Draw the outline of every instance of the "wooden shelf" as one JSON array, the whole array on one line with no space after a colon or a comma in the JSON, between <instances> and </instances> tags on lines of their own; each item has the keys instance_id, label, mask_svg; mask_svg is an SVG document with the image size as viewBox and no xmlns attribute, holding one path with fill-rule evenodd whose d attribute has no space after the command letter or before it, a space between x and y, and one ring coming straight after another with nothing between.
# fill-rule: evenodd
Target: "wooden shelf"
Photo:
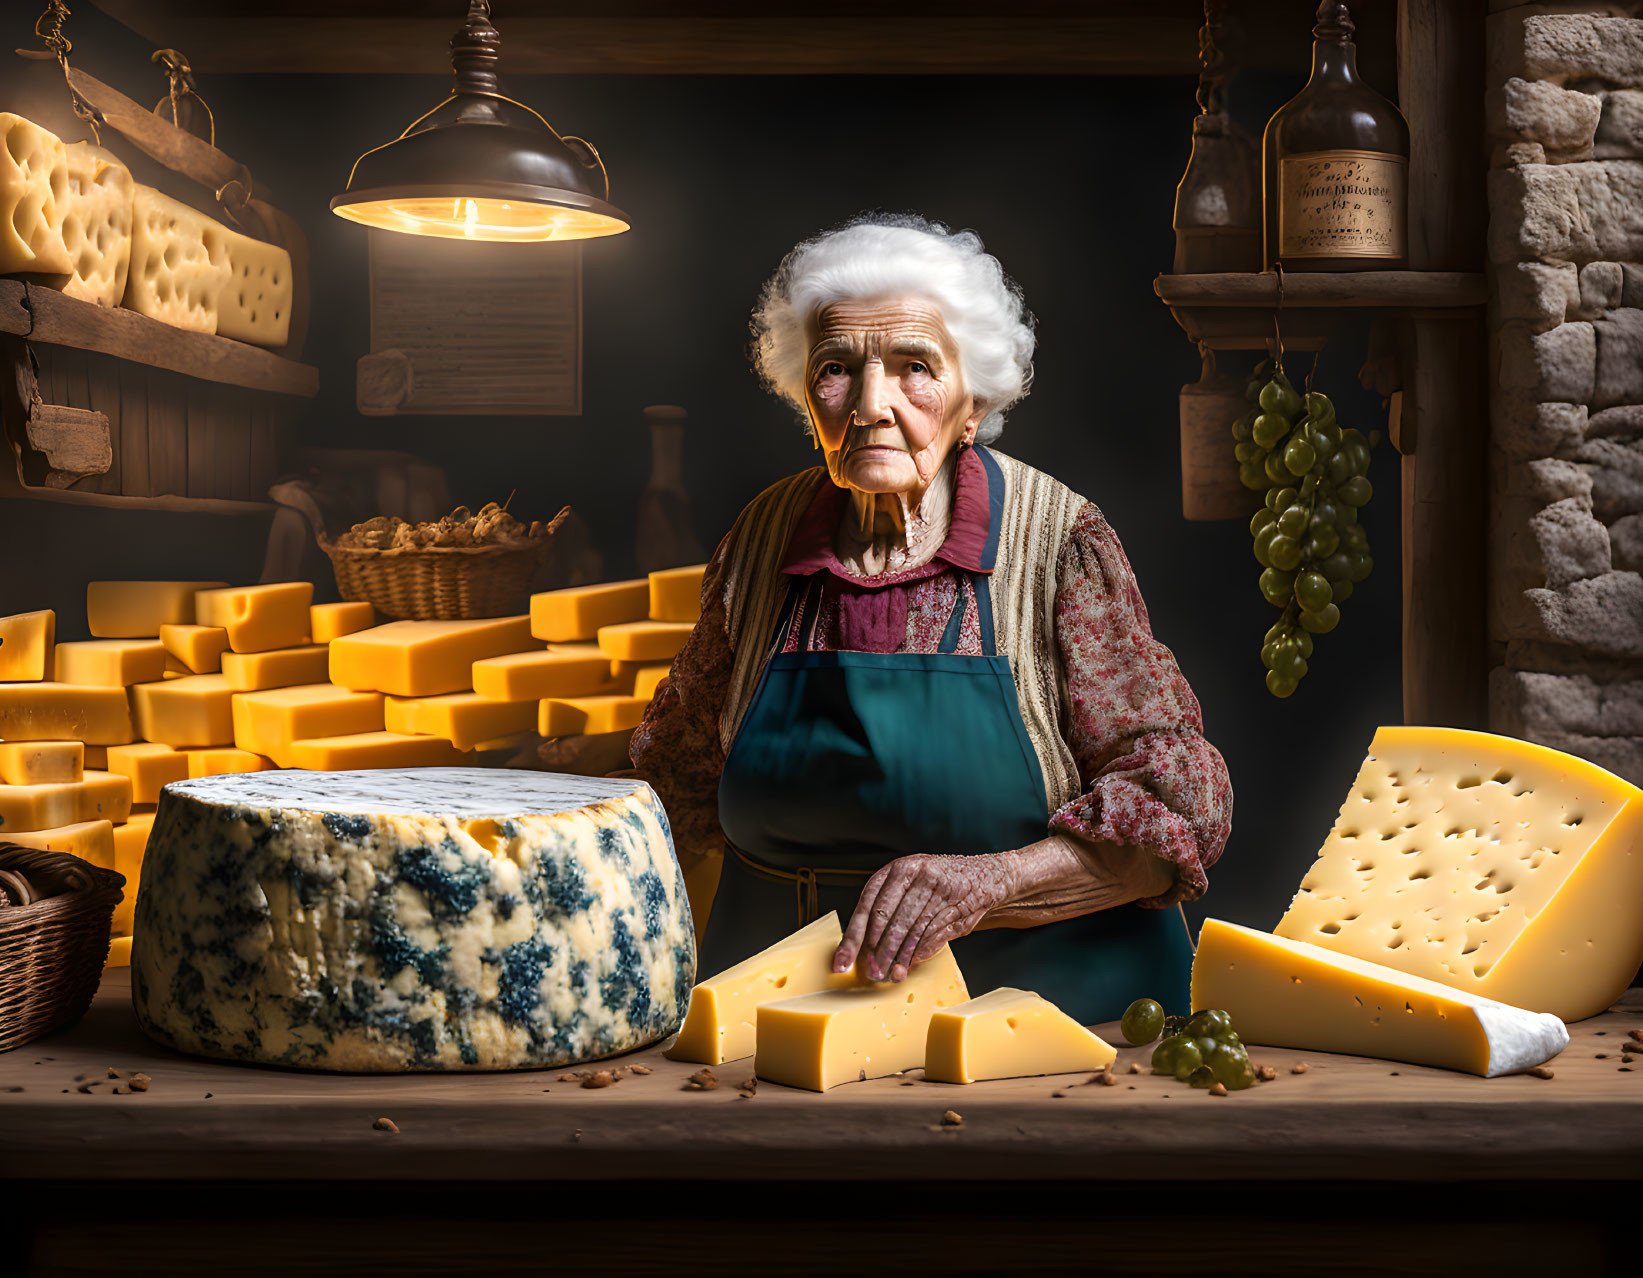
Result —
<instances>
[{"instance_id":1,"label":"wooden shelf","mask_svg":"<svg viewBox=\"0 0 1643 1278\"><path fill-rule=\"evenodd\" d=\"M318 391L318 369L289 360L267 350L222 337L179 329L124 308L104 308L21 279L0 278L0 333L16 335L33 342L91 351L212 382L289 396L313 397Z\"/></svg>"}]
</instances>

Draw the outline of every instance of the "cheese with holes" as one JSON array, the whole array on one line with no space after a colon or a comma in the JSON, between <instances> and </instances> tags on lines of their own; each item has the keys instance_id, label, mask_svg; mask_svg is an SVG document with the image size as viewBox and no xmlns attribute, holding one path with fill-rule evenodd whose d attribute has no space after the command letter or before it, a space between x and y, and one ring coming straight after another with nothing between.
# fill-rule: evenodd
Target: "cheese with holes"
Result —
<instances>
[{"instance_id":1,"label":"cheese with holes","mask_svg":"<svg viewBox=\"0 0 1643 1278\"><path fill-rule=\"evenodd\" d=\"M135 185L129 170L114 155L90 142L76 142L66 147L67 198L61 234L72 267L61 286L67 295L105 307L118 307L124 295L130 263Z\"/></svg>"},{"instance_id":2,"label":"cheese with holes","mask_svg":"<svg viewBox=\"0 0 1643 1278\"><path fill-rule=\"evenodd\" d=\"M640 620L648 615L650 592L648 580L639 579L541 592L530 597L531 632L539 640L556 643L593 640L602 626Z\"/></svg>"},{"instance_id":3,"label":"cheese with holes","mask_svg":"<svg viewBox=\"0 0 1643 1278\"><path fill-rule=\"evenodd\" d=\"M482 741L526 731L535 726L539 706L535 700L513 701L491 700L472 693L456 693L422 698L386 697L384 709L385 728L391 732L437 736L461 750L472 750Z\"/></svg>"},{"instance_id":4,"label":"cheese with holes","mask_svg":"<svg viewBox=\"0 0 1643 1278\"><path fill-rule=\"evenodd\" d=\"M376 624L374 606L366 601L340 602L310 605L310 634L314 644L326 644L344 635L370 628Z\"/></svg>"},{"instance_id":5,"label":"cheese with holes","mask_svg":"<svg viewBox=\"0 0 1643 1278\"><path fill-rule=\"evenodd\" d=\"M69 853L100 867L110 869L116 869L116 848L111 820L99 818L36 831L9 831L0 836L0 841L15 843L22 846Z\"/></svg>"},{"instance_id":6,"label":"cheese with holes","mask_svg":"<svg viewBox=\"0 0 1643 1278\"><path fill-rule=\"evenodd\" d=\"M291 259L287 250L227 228L221 228L226 250L228 277L219 297L218 335L268 347L282 347L288 343L293 284Z\"/></svg>"},{"instance_id":7,"label":"cheese with holes","mask_svg":"<svg viewBox=\"0 0 1643 1278\"><path fill-rule=\"evenodd\" d=\"M234 773L243 773L267 770L273 765L265 756L234 747L222 747L185 751L185 757L188 777L193 778Z\"/></svg>"},{"instance_id":8,"label":"cheese with holes","mask_svg":"<svg viewBox=\"0 0 1643 1278\"><path fill-rule=\"evenodd\" d=\"M227 630L221 627L192 624L165 624L160 627L160 640L166 651L175 661L167 663L167 668L177 674L192 673L216 673L222 670L222 657L229 645Z\"/></svg>"},{"instance_id":9,"label":"cheese with holes","mask_svg":"<svg viewBox=\"0 0 1643 1278\"><path fill-rule=\"evenodd\" d=\"M477 661L472 664L473 690L482 697L504 701L592 695L605 692L611 676L609 659L602 654L589 655L546 651L526 651Z\"/></svg>"},{"instance_id":10,"label":"cheese with holes","mask_svg":"<svg viewBox=\"0 0 1643 1278\"><path fill-rule=\"evenodd\" d=\"M1488 1077L1526 1070L1552 1059L1569 1044L1564 1023L1554 1015L1529 1011L1348 955L1210 918L1201 930L1192 971L1192 1007L1225 1009L1244 1040L1265 1045L1374 1057L1457 1070Z\"/></svg>"},{"instance_id":11,"label":"cheese with holes","mask_svg":"<svg viewBox=\"0 0 1643 1278\"><path fill-rule=\"evenodd\" d=\"M157 638L166 624L193 624L195 620L195 596L198 591L221 586L221 582L199 581L93 581L88 583L86 605L88 628L93 636L101 638Z\"/></svg>"},{"instance_id":12,"label":"cheese with holes","mask_svg":"<svg viewBox=\"0 0 1643 1278\"><path fill-rule=\"evenodd\" d=\"M230 587L199 591L194 599L197 624L222 627L226 630L230 649L237 653L254 653L300 646L306 642L313 585L308 582L283 582L247 587Z\"/></svg>"},{"instance_id":13,"label":"cheese with holes","mask_svg":"<svg viewBox=\"0 0 1643 1278\"><path fill-rule=\"evenodd\" d=\"M61 643L55 645L55 678L61 683L108 687L124 687L133 684L160 680L163 676L166 650L157 639L108 639Z\"/></svg>"},{"instance_id":14,"label":"cheese with holes","mask_svg":"<svg viewBox=\"0 0 1643 1278\"><path fill-rule=\"evenodd\" d=\"M842 939L842 929L836 910L829 913L763 951L697 984L691 992L683 1027L664 1054L670 1059L716 1065L755 1053L756 1010L765 1003L828 989L852 987L858 983L854 973L833 973L832 958Z\"/></svg>"},{"instance_id":15,"label":"cheese with holes","mask_svg":"<svg viewBox=\"0 0 1643 1278\"><path fill-rule=\"evenodd\" d=\"M79 782L67 782L0 786L0 840L14 832L39 831L95 820L123 821L129 813L132 801L132 790L128 778L109 773L87 772Z\"/></svg>"},{"instance_id":16,"label":"cheese with holes","mask_svg":"<svg viewBox=\"0 0 1643 1278\"><path fill-rule=\"evenodd\" d=\"M52 676L54 662L55 614L51 609L0 617L0 682L45 680Z\"/></svg>"},{"instance_id":17,"label":"cheese with holes","mask_svg":"<svg viewBox=\"0 0 1643 1278\"><path fill-rule=\"evenodd\" d=\"M927 1033L924 1076L929 1081L966 1084L984 1080L1099 1070L1114 1063L1117 1050L1037 993L1004 987L964 1003L933 1012Z\"/></svg>"},{"instance_id":18,"label":"cheese with holes","mask_svg":"<svg viewBox=\"0 0 1643 1278\"><path fill-rule=\"evenodd\" d=\"M597 641L601 649L614 660L649 663L672 660L684 645L694 627L693 623L640 621L602 627L598 633Z\"/></svg>"},{"instance_id":19,"label":"cheese with holes","mask_svg":"<svg viewBox=\"0 0 1643 1278\"><path fill-rule=\"evenodd\" d=\"M123 306L181 329L207 333L217 333L221 297L229 277L228 230L200 212L140 183L134 192L131 258Z\"/></svg>"},{"instance_id":20,"label":"cheese with holes","mask_svg":"<svg viewBox=\"0 0 1643 1278\"><path fill-rule=\"evenodd\" d=\"M232 712L233 691L223 674L189 676L136 685L131 690L133 713L138 736L145 741L160 742L182 749L234 744L234 728Z\"/></svg>"},{"instance_id":21,"label":"cheese with holes","mask_svg":"<svg viewBox=\"0 0 1643 1278\"><path fill-rule=\"evenodd\" d=\"M158 803L160 792L166 784L186 778L189 774L187 756L164 743L141 742L127 745L108 747L107 758L109 771L127 777L131 784L133 802L144 804Z\"/></svg>"},{"instance_id":22,"label":"cheese with holes","mask_svg":"<svg viewBox=\"0 0 1643 1278\"><path fill-rule=\"evenodd\" d=\"M289 751L292 768L322 771L397 768L425 768L458 766L469 761L448 741L438 737L378 731L293 741Z\"/></svg>"},{"instance_id":23,"label":"cheese with holes","mask_svg":"<svg viewBox=\"0 0 1643 1278\"><path fill-rule=\"evenodd\" d=\"M0 112L0 265L0 275L21 272L62 274L73 268L62 234L68 196L67 152L60 138L33 122L9 112Z\"/></svg>"},{"instance_id":24,"label":"cheese with holes","mask_svg":"<svg viewBox=\"0 0 1643 1278\"><path fill-rule=\"evenodd\" d=\"M382 731L384 724L383 695L375 692L355 692L329 684L311 684L240 694L233 698L234 744L241 749L271 758L280 768L296 766L290 748L299 739L321 738Z\"/></svg>"},{"instance_id":25,"label":"cheese with holes","mask_svg":"<svg viewBox=\"0 0 1643 1278\"><path fill-rule=\"evenodd\" d=\"M532 649L529 618L524 616L468 621L398 621L341 637L330 645L330 681L353 690L373 690L400 696L415 697L471 690L473 663L486 658Z\"/></svg>"},{"instance_id":26,"label":"cheese with holes","mask_svg":"<svg viewBox=\"0 0 1643 1278\"><path fill-rule=\"evenodd\" d=\"M21 785L81 780L85 763L85 746L79 741L55 741L9 742L0 741L0 784Z\"/></svg>"},{"instance_id":27,"label":"cheese with holes","mask_svg":"<svg viewBox=\"0 0 1643 1278\"><path fill-rule=\"evenodd\" d=\"M595 735L635 729L642 721L648 702L636 696L605 695L579 698L552 698L541 701L537 719L537 732L544 737L575 735Z\"/></svg>"},{"instance_id":28,"label":"cheese with holes","mask_svg":"<svg viewBox=\"0 0 1643 1278\"><path fill-rule=\"evenodd\" d=\"M0 683L0 741L78 740L89 745L121 744L133 740L133 725L126 689L81 686L52 682Z\"/></svg>"},{"instance_id":29,"label":"cheese with holes","mask_svg":"<svg viewBox=\"0 0 1643 1278\"><path fill-rule=\"evenodd\" d=\"M653 700L663 680L667 678L671 671L671 663L660 663L642 666L636 673L633 695L648 703Z\"/></svg>"},{"instance_id":30,"label":"cheese with holes","mask_svg":"<svg viewBox=\"0 0 1643 1278\"><path fill-rule=\"evenodd\" d=\"M253 691L324 682L328 678L329 658L327 645L317 644L252 653L225 652L222 656L222 673L235 691Z\"/></svg>"},{"instance_id":31,"label":"cheese with holes","mask_svg":"<svg viewBox=\"0 0 1643 1278\"><path fill-rule=\"evenodd\" d=\"M1510 738L1448 728L1382 727L1330 834L1275 933L1446 984L1467 993L1575 1021L1604 1010L1626 989L1643 960L1643 791L1579 757Z\"/></svg>"},{"instance_id":32,"label":"cheese with holes","mask_svg":"<svg viewBox=\"0 0 1643 1278\"><path fill-rule=\"evenodd\" d=\"M700 618L700 598L706 564L656 571L649 573L649 619L657 621L694 622Z\"/></svg>"},{"instance_id":33,"label":"cheese with holes","mask_svg":"<svg viewBox=\"0 0 1643 1278\"><path fill-rule=\"evenodd\" d=\"M364 774L270 772L183 782L167 791L148 842L135 918L132 995L139 1023L171 1048L208 1056L305 1068L356 1071L503 1069L567 1065L641 1047L674 1033L683 1018L696 965L692 921L665 814L652 789L638 781L460 768Z\"/></svg>"},{"instance_id":34,"label":"cheese with holes","mask_svg":"<svg viewBox=\"0 0 1643 1278\"><path fill-rule=\"evenodd\" d=\"M813 1091L824 1091L838 1084L879 1077L924 1065L929 1020L938 1008L957 1006L970 998L950 947L944 946L934 957L914 967L904 981L875 983L864 979L850 988L836 988L765 1003L756 1010L755 1074L764 1080Z\"/></svg>"}]
</instances>

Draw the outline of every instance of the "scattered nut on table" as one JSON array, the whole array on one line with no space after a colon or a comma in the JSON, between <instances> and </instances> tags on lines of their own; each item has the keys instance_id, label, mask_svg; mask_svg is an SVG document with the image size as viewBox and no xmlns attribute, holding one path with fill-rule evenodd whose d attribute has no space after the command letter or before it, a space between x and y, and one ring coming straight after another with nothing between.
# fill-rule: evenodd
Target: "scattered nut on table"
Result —
<instances>
[{"instance_id":1,"label":"scattered nut on table","mask_svg":"<svg viewBox=\"0 0 1643 1278\"><path fill-rule=\"evenodd\" d=\"M139 1071L133 1074L128 1081L128 1085L131 1091L141 1092L149 1089L152 1079L145 1073Z\"/></svg>"},{"instance_id":2,"label":"scattered nut on table","mask_svg":"<svg viewBox=\"0 0 1643 1278\"><path fill-rule=\"evenodd\" d=\"M392 1134L399 1134L400 1130L394 1121L386 1117L382 1117L375 1120L372 1125L374 1130L386 1132Z\"/></svg>"},{"instance_id":3,"label":"scattered nut on table","mask_svg":"<svg viewBox=\"0 0 1643 1278\"><path fill-rule=\"evenodd\" d=\"M942 1126L953 1127L963 1126L964 1121L963 1117L960 1114L950 1109L943 1112L941 1119Z\"/></svg>"},{"instance_id":4,"label":"scattered nut on table","mask_svg":"<svg viewBox=\"0 0 1643 1278\"><path fill-rule=\"evenodd\" d=\"M1308 1064L1303 1061L1295 1064L1291 1069L1291 1073L1297 1075L1306 1073L1309 1068Z\"/></svg>"},{"instance_id":5,"label":"scattered nut on table","mask_svg":"<svg viewBox=\"0 0 1643 1278\"><path fill-rule=\"evenodd\" d=\"M581 1080L581 1087L585 1089L597 1089L611 1086L617 1081L610 1071L600 1070L589 1074Z\"/></svg>"},{"instance_id":6,"label":"scattered nut on table","mask_svg":"<svg viewBox=\"0 0 1643 1278\"><path fill-rule=\"evenodd\" d=\"M647 1076L653 1073L652 1068L642 1065L635 1065L628 1067L633 1074Z\"/></svg>"},{"instance_id":7,"label":"scattered nut on table","mask_svg":"<svg viewBox=\"0 0 1643 1278\"><path fill-rule=\"evenodd\" d=\"M1548 1066L1543 1064L1535 1066L1527 1071L1532 1076L1543 1079L1551 1079L1555 1076L1553 1070Z\"/></svg>"},{"instance_id":8,"label":"scattered nut on table","mask_svg":"<svg viewBox=\"0 0 1643 1278\"><path fill-rule=\"evenodd\" d=\"M1132 1075L1140 1074L1144 1072L1141 1064L1137 1061L1132 1061L1127 1072Z\"/></svg>"},{"instance_id":9,"label":"scattered nut on table","mask_svg":"<svg viewBox=\"0 0 1643 1278\"><path fill-rule=\"evenodd\" d=\"M1209 1094L1213 1096L1227 1096L1228 1092L1225 1086L1220 1082L1215 1082L1208 1090Z\"/></svg>"},{"instance_id":10,"label":"scattered nut on table","mask_svg":"<svg viewBox=\"0 0 1643 1278\"><path fill-rule=\"evenodd\" d=\"M1268 1064L1262 1064L1255 1067L1255 1076L1257 1080L1262 1082L1273 1081L1277 1076L1276 1068Z\"/></svg>"},{"instance_id":11,"label":"scattered nut on table","mask_svg":"<svg viewBox=\"0 0 1643 1278\"><path fill-rule=\"evenodd\" d=\"M695 1072L689 1077L684 1085L684 1090L695 1090L702 1091L715 1089L720 1082L713 1070L709 1068L704 1068Z\"/></svg>"}]
</instances>

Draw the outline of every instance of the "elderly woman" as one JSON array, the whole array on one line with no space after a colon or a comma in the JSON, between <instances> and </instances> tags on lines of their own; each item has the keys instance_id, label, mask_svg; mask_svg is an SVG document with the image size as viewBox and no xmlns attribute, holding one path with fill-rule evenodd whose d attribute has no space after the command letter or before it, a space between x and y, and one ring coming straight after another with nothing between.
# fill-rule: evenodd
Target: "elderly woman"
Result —
<instances>
[{"instance_id":1,"label":"elderly woman","mask_svg":"<svg viewBox=\"0 0 1643 1278\"><path fill-rule=\"evenodd\" d=\"M1003 984L1034 989L1087 1024L1116 1017L1140 995L1185 1009L1191 944L1175 903L1198 898L1228 835L1232 798L1223 759L1203 737L1199 705L1168 649L1156 640L1124 550L1097 508L1055 480L989 447L1030 384L1034 334L1019 291L976 236L914 218L864 217L796 246L766 286L753 322L756 360L765 382L800 411L826 464L775 483L748 506L711 558L700 619L632 742L632 761L663 797L686 871L723 852L724 864L703 944L702 971L729 966L831 908L849 920L833 966L896 981L949 942L974 992Z\"/></svg>"}]
</instances>

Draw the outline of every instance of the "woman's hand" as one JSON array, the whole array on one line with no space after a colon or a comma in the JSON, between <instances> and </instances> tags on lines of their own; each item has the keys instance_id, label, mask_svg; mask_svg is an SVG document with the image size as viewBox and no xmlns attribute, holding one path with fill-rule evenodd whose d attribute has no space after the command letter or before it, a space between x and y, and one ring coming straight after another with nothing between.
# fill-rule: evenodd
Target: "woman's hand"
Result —
<instances>
[{"instance_id":1,"label":"woman's hand","mask_svg":"<svg viewBox=\"0 0 1643 1278\"><path fill-rule=\"evenodd\" d=\"M943 855L917 854L899 858L877 871L865 885L834 958L833 971L848 971L862 955L870 979L902 981L912 966L933 956L943 945L974 930L988 912L1012 900L1018 889L1019 854L1012 852L979 855Z\"/></svg>"}]
</instances>

